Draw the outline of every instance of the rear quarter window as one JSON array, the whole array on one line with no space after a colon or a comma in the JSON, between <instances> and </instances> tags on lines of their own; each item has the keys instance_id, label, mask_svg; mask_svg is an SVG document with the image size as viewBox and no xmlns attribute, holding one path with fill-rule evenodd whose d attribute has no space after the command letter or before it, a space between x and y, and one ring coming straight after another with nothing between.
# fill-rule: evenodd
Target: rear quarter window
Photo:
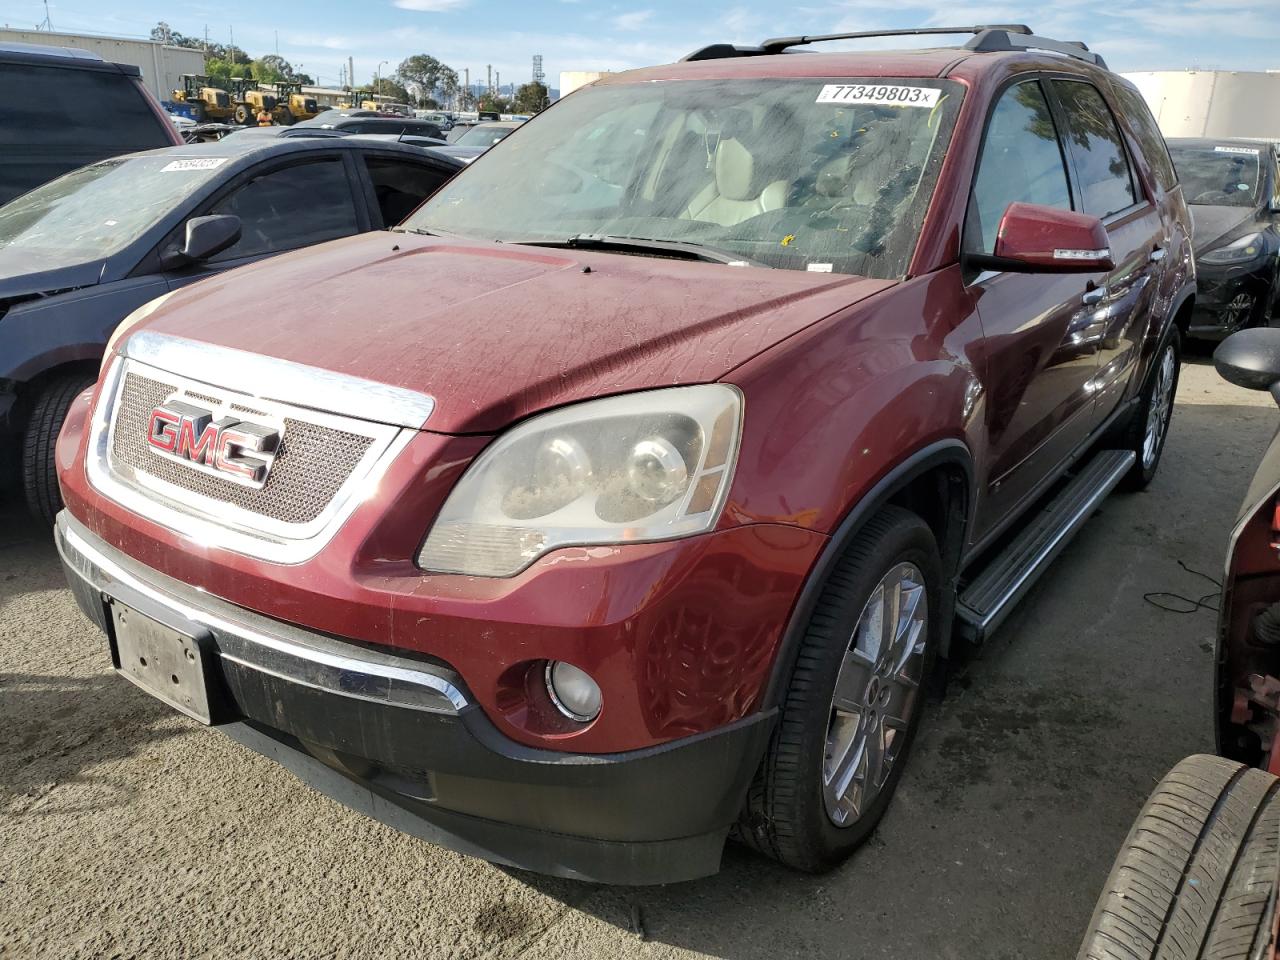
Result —
<instances>
[{"instance_id":1,"label":"rear quarter window","mask_svg":"<svg viewBox=\"0 0 1280 960\"><path fill-rule=\"evenodd\" d=\"M1140 146L1143 156L1150 167L1157 183L1162 190L1169 191L1178 183L1177 175L1164 138L1147 104L1138 91L1125 85L1116 84L1114 88L1123 121Z\"/></svg>"},{"instance_id":2,"label":"rear quarter window","mask_svg":"<svg viewBox=\"0 0 1280 960\"><path fill-rule=\"evenodd\" d=\"M0 63L0 103L4 103L0 134L0 203L59 175L89 163L125 153L174 145L164 120L155 113L135 79L113 72L21 64Z\"/></svg>"}]
</instances>

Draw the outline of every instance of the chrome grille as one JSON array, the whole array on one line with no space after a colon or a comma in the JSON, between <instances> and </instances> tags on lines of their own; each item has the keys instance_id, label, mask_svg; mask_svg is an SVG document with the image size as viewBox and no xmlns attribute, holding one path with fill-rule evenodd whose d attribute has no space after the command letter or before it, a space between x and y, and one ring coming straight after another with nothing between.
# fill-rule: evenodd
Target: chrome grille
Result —
<instances>
[{"instance_id":1,"label":"chrome grille","mask_svg":"<svg viewBox=\"0 0 1280 960\"><path fill-rule=\"evenodd\" d=\"M374 438L285 416L282 445L264 486L255 490L190 468L153 453L147 442L148 423L152 410L180 390L180 386L127 371L117 399L111 449L112 462L181 489L281 523L307 524L321 515L373 445ZM215 398L188 391L186 395L196 400L217 402Z\"/></svg>"}]
</instances>

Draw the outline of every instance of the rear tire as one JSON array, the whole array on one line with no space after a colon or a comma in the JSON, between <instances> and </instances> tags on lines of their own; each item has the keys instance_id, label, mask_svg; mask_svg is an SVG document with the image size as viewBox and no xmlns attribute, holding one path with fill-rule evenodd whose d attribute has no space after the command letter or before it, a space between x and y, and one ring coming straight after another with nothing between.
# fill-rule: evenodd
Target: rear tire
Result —
<instances>
[{"instance_id":1,"label":"rear tire","mask_svg":"<svg viewBox=\"0 0 1280 960\"><path fill-rule=\"evenodd\" d=\"M1180 373L1181 355L1181 340L1178 328L1172 324L1156 352L1148 378L1121 442L1121 449L1133 449L1136 455L1136 462L1121 483L1121 490L1140 491L1150 484L1159 466L1170 428ZM1158 426L1153 422L1157 417L1161 418ZM1151 431L1157 427L1154 437Z\"/></svg>"},{"instance_id":2,"label":"rear tire","mask_svg":"<svg viewBox=\"0 0 1280 960\"><path fill-rule=\"evenodd\" d=\"M1077 960L1260 960L1270 940L1280 854L1280 783L1275 776L1219 757L1194 756L1181 761L1155 788L1117 857L1092 918Z\"/></svg>"},{"instance_id":3,"label":"rear tire","mask_svg":"<svg viewBox=\"0 0 1280 960\"><path fill-rule=\"evenodd\" d=\"M292 126L296 121L295 116L289 108L282 108L277 122L281 125L286 126Z\"/></svg>"},{"instance_id":4,"label":"rear tire","mask_svg":"<svg viewBox=\"0 0 1280 960\"><path fill-rule=\"evenodd\" d=\"M781 715L733 835L745 844L796 869L815 872L844 860L871 834L886 809L899 780L924 707L929 674L940 639L942 564L932 531L918 516L899 507L886 507L866 524L831 571L808 623L782 705Z\"/></svg>"},{"instance_id":5,"label":"rear tire","mask_svg":"<svg viewBox=\"0 0 1280 960\"><path fill-rule=\"evenodd\" d=\"M96 378L86 374L70 374L49 382L36 397L22 442L22 481L28 509L33 517L51 527L63 504L57 477L55 454L56 441L70 405L78 395L93 384Z\"/></svg>"}]
</instances>

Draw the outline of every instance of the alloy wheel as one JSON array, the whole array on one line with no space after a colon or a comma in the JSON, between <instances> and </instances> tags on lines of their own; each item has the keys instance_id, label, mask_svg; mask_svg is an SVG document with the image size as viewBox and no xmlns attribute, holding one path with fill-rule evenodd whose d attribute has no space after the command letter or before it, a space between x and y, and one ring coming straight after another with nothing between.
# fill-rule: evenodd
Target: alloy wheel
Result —
<instances>
[{"instance_id":1,"label":"alloy wheel","mask_svg":"<svg viewBox=\"0 0 1280 960\"><path fill-rule=\"evenodd\" d=\"M829 819L839 827L851 826L869 809L884 787L905 741L921 694L928 631L928 600L923 574L913 563L898 563L881 579L862 609L839 671L832 702L823 769L824 802Z\"/></svg>"},{"instance_id":2,"label":"alloy wheel","mask_svg":"<svg viewBox=\"0 0 1280 960\"><path fill-rule=\"evenodd\" d=\"M1161 356L1149 404L1147 421L1142 450L1142 464L1144 469L1149 469L1154 465L1170 421L1174 399L1173 394L1176 370L1176 356L1172 344L1167 344Z\"/></svg>"},{"instance_id":3,"label":"alloy wheel","mask_svg":"<svg viewBox=\"0 0 1280 960\"><path fill-rule=\"evenodd\" d=\"M1254 306L1254 300L1249 294L1239 293L1222 309L1222 318L1223 326L1229 331L1234 331L1242 328L1247 325Z\"/></svg>"}]
</instances>

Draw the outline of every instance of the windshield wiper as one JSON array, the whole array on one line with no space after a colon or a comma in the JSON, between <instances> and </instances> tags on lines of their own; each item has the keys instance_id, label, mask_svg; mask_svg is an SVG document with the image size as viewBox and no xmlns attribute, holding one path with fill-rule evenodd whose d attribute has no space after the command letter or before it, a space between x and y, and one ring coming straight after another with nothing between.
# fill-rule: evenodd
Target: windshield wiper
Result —
<instances>
[{"instance_id":1,"label":"windshield wiper","mask_svg":"<svg viewBox=\"0 0 1280 960\"><path fill-rule=\"evenodd\" d=\"M768 268L768 265L729 251L722 250L692 241L674 240L592 234L578 234L563 240L534 240L504 241L521 245L568 249L585 249L605 252L632 253L657 252L693 260L731 265L745 265Z\"/></svg>"}]
</instances>

